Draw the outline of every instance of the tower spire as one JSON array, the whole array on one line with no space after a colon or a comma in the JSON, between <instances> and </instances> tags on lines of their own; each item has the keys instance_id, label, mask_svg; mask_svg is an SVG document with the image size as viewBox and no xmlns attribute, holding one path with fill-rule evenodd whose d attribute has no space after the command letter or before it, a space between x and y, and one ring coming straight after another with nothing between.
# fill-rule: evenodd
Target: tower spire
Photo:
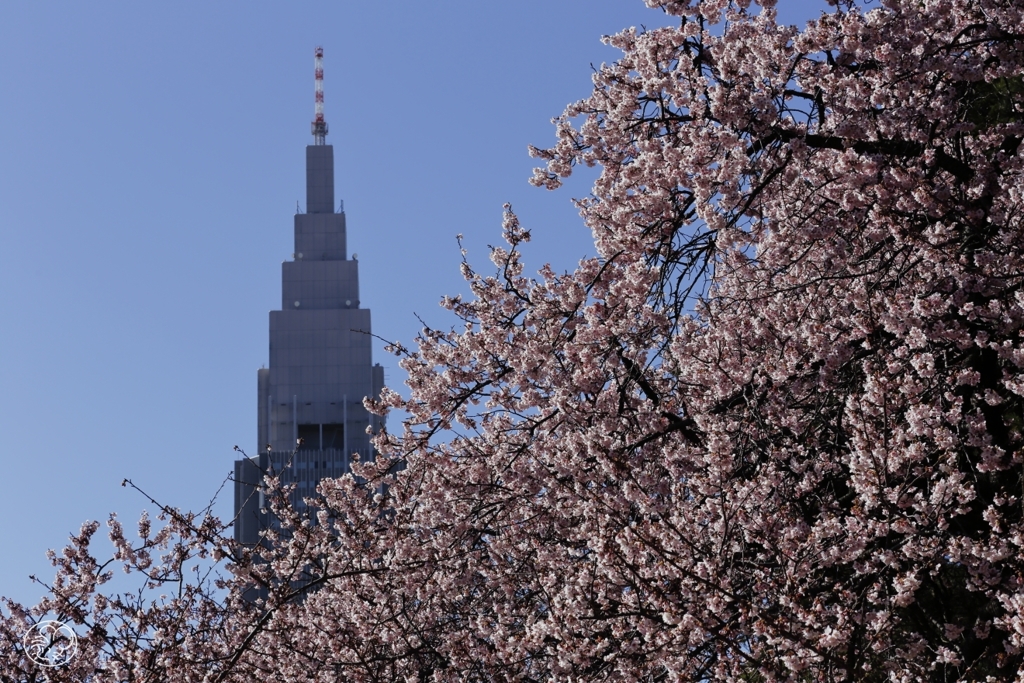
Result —
<instances>
[{"instance_id":1,"label":"tower spire","mask_svg":"<svg viewBox=\"0 0 1024 683\"><path fill-rule=\"evenodd\" d=\"M315 118L311 125L315 145L326 145L325 139L328 132L328 126L324 119L323 106L323 48L318 45L315 49Z\"/></svg>"}]
</instances>

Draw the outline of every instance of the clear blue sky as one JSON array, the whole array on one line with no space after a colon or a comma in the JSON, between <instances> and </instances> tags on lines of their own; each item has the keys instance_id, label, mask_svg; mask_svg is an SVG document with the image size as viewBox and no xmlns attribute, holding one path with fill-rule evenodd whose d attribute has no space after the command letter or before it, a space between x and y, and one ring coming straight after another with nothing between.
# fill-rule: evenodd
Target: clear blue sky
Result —
<instances>
[{"instance_id":1,"label":"clear blue sky","mask_svg":"<svg viewBox=\"0 0 1024 683\"><path fill-rule=\"evenodd\" d=\"M472 263L489 271L486 245L500 243L501 204L511 202L535 238L525 253L532 270L549 261L562 271L594 250L570 200L588 192L584 177L555 194L531 187L527 144L548 145L555 139L549 119L590 90L590 65L617 58L598 38L629 26L659 26L667 19L638 0L440 0L433 2L345 2L7 3L0 11L0 294L0 594L33 604L42 592L27 576L53 577L45 551L60 548L81 523L117 511L129 527L148 503L119 483L127 476L162 502L185 508L203 507L231 470L235 443L251 451L256 445L256 370L267 361L268 310L280 307L280 262L291 257L294 202L304 199L304 151L313 114L313 47L325 48L325 110L335 151L337 196L346 202L350 251L360 254L362 306L371 308L375 334L409 343L419 328L414 312L438 327L451 322L436 304L443 295L463 291L455 234L464 232ZM782 1L779 12L786 23L803 23L822 7L816 0ZM373 357L387 368L388 384L397 388L404 376L378 343ZM215 508L225 519L232 512L229 486Z\"/></svg>"}]
</instances>

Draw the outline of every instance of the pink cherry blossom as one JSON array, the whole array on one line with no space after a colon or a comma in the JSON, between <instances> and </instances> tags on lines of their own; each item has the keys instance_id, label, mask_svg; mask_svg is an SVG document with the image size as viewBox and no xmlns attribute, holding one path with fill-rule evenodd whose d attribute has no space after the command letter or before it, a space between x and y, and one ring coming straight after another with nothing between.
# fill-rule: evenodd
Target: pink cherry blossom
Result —
<instances>
[{"instance_id":1,"label":"pink cherry blossom","mask_svg":"<svg viewBox=\"0 0 1024 683\"><path fill-rule=\"evenodd\" d=\"M600 167L591 195L578 203L598 253L564 274L544 265L530 278L520 250L531 234L506 206L503 247L493 249L491 275L460 264L473 296L442 299L459 322L450 330L424 329L411 347L392 345L409 377L409 398L389 390L367 405L381 415L398 408L410 415L397 431L376 434L377 457L344 478L322 482L310 518L289 507L281 481L268 475L264 497L279 523L256 549L236 546L216 519L163 507L156 523L140 522L138 540L129 539L114 516L108 525L115 558L100 563L89 550L98 525L89 523L53 561L58 573L47 598L31 610L9 602L0 624L0 680L41 680L18 638L46 613L77 626L82 653L67 668L48 673L54 681L843 681L1024 680L1024 177L1024 9L1014 0L846 1L801 29L778 25L773 4L734 0L647 0L647 5L679 19L674 27L625 31L605 39L623 55L594 73L594 91L557 119L555 145L530 151L543 162L532 182L553 190L580 164ZM103 592L115 564L145 583L136 595Z\"/></svg>"}]
</instances>

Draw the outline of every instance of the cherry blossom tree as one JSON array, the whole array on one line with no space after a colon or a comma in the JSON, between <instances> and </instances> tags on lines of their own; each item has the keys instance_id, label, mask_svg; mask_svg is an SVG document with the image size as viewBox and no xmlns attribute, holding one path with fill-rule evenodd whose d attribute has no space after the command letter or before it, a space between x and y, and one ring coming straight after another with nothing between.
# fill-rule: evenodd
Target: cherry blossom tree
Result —
<instances>
[{"instance_id":1,"label":"cherry blossom tree","mask_svg":"<svg viewBox=\"0 0 1024 683\"><path fill-rule=\"evenodd\" d=\"M461 264L473 296L442 301L461 322L450 330L424 329L413 346L391 345L409 376L409 399L386 389L374 411L407 410L402 429L376 435L378 458L321 485L311 518L291 509L273 472L267 477L266 500L279 522L259 548L237 548L215 518L164 508L158 532L144 519L133 542L111 518L116 563L143 574L146 589L132 596L102 593L109 569L90 554L91 523L60 556L51 597L31 610L10 603L0 629L0 681L44 680L18 640L34 620L49 612L78 625L81 655L49 680L136 681L883 681L1024 680L1024 167L1024 10L1016 0L884 0L872 7L846 1L802 29L778 25L773 7L742 0L646 0L677 20L668 29L628 30L606 39L623 57L595 72L593 93L557 118L557 144L531 152L545 162L532 182L556 189L579 163L601 169L591 195L578 203L598 252L567 274L546 267L527 278L521 248L531 235L506 206L503 247L492 249L492 276Z\"/></svg>"}]
</instances>

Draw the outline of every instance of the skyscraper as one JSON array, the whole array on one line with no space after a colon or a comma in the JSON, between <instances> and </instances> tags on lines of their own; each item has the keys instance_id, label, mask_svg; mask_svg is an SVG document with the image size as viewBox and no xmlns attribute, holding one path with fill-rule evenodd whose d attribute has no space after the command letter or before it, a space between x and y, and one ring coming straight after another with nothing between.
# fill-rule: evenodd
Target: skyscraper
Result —
<instances>
[{"instance_id":1,"label":"skyscraper","mask_svg":"<svg viewBox=\"0 0 1024 683\"><path fill-rule=\"evenodd\" d=\"M311 126L315 144L306 147L306 211L294 216L294 252L291 260L282 263L282 309L269 312L269 367L258 370L258 450L254 458L235 461L235 539L250 545L258 542L260 529L269 524L258 488L263 471L284 472L283 481L296 484L292 502L300 508L322 478L340 476L349 471L353 452L365 459L372 455L367 426L376 428L378 419L363 408L362 398L378 395L383 385L383 367L372 364L370 311L359 306L358 261L348 256L346 241L346 218L342 207L335 204L333 147L326 144L327 125L323 118L321 48L316 49L316 118Z\"/></svg>"}]
</instances>

